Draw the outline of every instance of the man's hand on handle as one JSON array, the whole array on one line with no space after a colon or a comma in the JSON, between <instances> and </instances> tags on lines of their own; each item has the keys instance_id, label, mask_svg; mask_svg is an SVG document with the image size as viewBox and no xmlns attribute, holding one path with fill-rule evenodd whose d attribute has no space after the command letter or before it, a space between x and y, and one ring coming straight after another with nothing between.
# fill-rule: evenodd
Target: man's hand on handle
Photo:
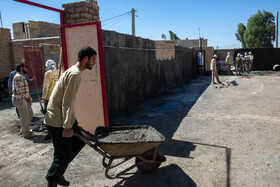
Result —
<instances>
[{"instance_id":1,"label":"man's hand on handle","mask_svg":"<svg viewBox=\"0 0 280 187\"><path fill-rule=\"evenodd\" d=\"M72 135L73 129L69 128L64 128L62 133L62 137L66 137L64 138L68 137L72 137Z\"/></svg>"},{"instance_id":2,"label":"man's hand on handle","mask_svg":"<svg viewBox=\"0 0 280 187\"><path fill-rule=\"evenodd\" d=\"M27 103L31 104L30 103L32 102L31 98L26 98Z\"/></svg>"}]
</instances>

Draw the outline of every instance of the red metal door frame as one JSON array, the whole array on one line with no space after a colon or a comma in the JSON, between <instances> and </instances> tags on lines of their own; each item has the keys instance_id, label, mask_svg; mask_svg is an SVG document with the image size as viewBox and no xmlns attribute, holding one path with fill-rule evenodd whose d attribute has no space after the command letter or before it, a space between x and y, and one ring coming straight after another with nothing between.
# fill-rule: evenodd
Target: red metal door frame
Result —
<instances>
[{"instance_id":1,"label":"red metal door frame","mask_svg":"<svg viewBox=\"0 0 280 187\"><path fill-rule=\"evenodd\" d=\"M15 1L33 6L34 6L52 11L60 13L60 22L61 28L60 32L61 32L62 51L64 66L65 70L68 69L68 63L65 36L65 28L67 27L71 27L88 25L95 24L97 25L98 43L100 66L101 79L102 93L104 116L105 126L109 126L109 122L108 115L106 93L105 73L103 55L103 49L101 27L101 21L86 23L69 25L65 26L64 23L64 13L66 13L62 10L47 6L33 2L26 0L13 0Z\"/></svg>"},{"instance_id":2,"label":"red metal door frame","mask_svg":"<svg viewBox=\"0 0 280 187\"><path fill-rule=\"evenodd\" d=\"M43 84L44 73L43 72L41 56L41 52L37 51L24 51L25 64L27 65L28 71L28 76L30 80L34 74L36 77L36 82L39 88L42 88ZM36 87L34 82L32 81L33 82L29 83L30 89L35 89ZM32 73L32 68L35 71L33 72Z\"/></svg>"}]
</instances>

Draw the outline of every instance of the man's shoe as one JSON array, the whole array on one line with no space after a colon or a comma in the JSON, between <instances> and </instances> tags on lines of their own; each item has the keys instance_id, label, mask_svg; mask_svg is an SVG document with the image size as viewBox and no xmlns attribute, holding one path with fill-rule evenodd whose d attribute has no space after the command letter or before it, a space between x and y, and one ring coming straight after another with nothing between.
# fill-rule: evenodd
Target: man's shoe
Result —
<instances>
[{"instance_id":1,"label":"man's shoe","mask_svg":"<svg viewBox=\"0 0 280 187\"><path fill-rule=\"evenodd\" d=\"M24 138L28 139L34 137L34 134L32 132L28 132L30 133L23 135Z\"/></svg>"},{"instance_id":2,"label":"man's shoe","mask_svg":"<svg viewBox=\"0 0 280 187\"><path fill-rule=\"evenodd\" d=\"M48 131L48 133L45 137L44 140L48 140L52 138L51 137L49 133Z\"/></svg>"},{"instance_id":3,"label":"man's shoe","mask_svg":"<svg viewBox=\"0 0 280 187\"><path fill-rule=\"evenodd\" d=\"M48 181L48 183L47 187L57 187L57 183L55 182Z\"/></svg>"},{"instance_id":4,"label":"man's shoe","mask_svg":"<svg viewBox=\"0 0 280 187\"><path fill-rule=\"evenodd\" d=\"M62 186L69 186L70 184L70 182L65 179L63 175L57 183L58 184Z\"/></svg>"}]
</instances>

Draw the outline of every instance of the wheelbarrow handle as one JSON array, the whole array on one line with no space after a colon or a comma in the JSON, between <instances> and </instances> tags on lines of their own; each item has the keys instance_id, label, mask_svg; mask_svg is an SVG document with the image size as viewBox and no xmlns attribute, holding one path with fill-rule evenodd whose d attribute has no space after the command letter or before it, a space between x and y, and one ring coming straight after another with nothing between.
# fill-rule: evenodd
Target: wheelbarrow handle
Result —
<instances>
[{"instance_id":1,"label":"wheelbarrow handle","mask_svg":"<svg viewBox=\"0 0 280 187\"><path fill-rule=\"evenodd\" d=\"M96 146L90 141L83 136L75 132L72 132L72 136L76 137L82 141L86 144L87 144L91 147L96 148Z\"/></svg>"},{"instance_id":2,"label":"wheelbarrow handle","mask_svg":"<svg viewBox=\"0 0 280 187\"><path fill-rule=\"evenodd\" d=\"M82 132L88 136L94 141L96 140L95 136L91 133L80 126L78 126L79 130L81 130L81 132Z\"/></svg>"},{"instance_id":3,"label":"wheelbarrow handle","mask_svg":"<svg viewBox=\"0 0 280 187\"><path fill-rule=\"evenodd\" d=\"M76 137L82 141L86 144L93 148L93 149L99 153L104 157L109 158L107 159L112 158L108 156L107 153L100 149L99 149L97 145L93 143L89 140L87 139L83 136L75 132L72 132L72 136Z\"/></svg>"}]
</instances>

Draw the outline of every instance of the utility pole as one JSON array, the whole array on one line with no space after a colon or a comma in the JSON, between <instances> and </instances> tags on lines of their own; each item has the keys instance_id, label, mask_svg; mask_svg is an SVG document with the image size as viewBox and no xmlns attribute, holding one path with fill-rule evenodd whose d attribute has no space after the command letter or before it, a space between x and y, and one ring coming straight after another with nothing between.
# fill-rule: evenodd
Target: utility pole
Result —
<instances>
[{"instance_id":1,"label":"utility pole","mask_svg":"<svg viewBox=\"0 0 280 187\"><path fill-rule=\"evenodd\" d=\"M200 50L201 50L201 46L200 43L201 45L200 39L201 41L200 34L200 28L198 28L199 32L199 41L198 39L199 44L198 45Z\"/></svg>"},{"instance_id":2,"label":"utility pole","mask_svg":"<svg viewBox=\"0 0 280 187\"><path fill-rule=\"evenodd\" d=\"M132 11L132 35L135 36L135 10L133 7L131 13Z\"/></svg>"},{"instance_id":3,"label":"utility pole","mask_svg":"<svg viewBox=\"0 0 280 187\"><path fill-rule=\"evenodd\" d=\"M0 10L0 16L1 26L3 29L2 19L1 12Z\"/></svg>"},{"instance_id":4,"label":"utility pole","mask_svg":"<svg viewBox=\"0 0 280 187\"><path fill-rule=\"evenodd\" d=\"M276 43L275 47L278 48L278 11L276 11L276 35L275 40L276 38Z\"/></svg>"}]
</instances>

